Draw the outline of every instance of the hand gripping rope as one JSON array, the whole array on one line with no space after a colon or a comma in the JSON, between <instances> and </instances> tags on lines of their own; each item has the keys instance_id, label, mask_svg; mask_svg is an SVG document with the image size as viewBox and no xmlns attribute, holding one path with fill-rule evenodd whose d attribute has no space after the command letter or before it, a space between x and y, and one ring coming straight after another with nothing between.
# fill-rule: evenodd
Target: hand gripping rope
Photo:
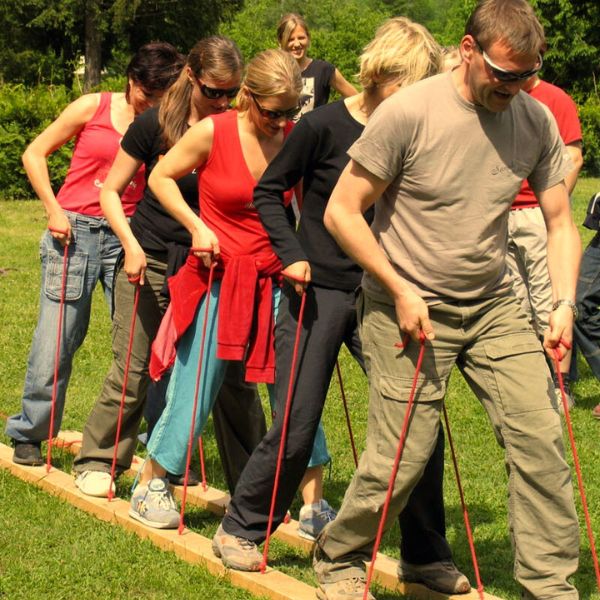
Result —
<instances>
[{"instance_id":1,"label":"hand gripping rope","mask_svg":"<svg viewBox=\"0 0 600 600\"><path fill-rule=\"evenodd\" d=\"M135 277L128 277L128 282L135 286L133 309L131 320L127 353L123 379L122 391L119 409L115 439L113 457L111 465L111 476L108 493L108 501L111 502L114 496L113 489L113 484L115 479L118 447L120 439L121 429L125 402L129 370L130 366L133 341L141 286L140 285L140 276Z\"/></svg>"},{"instance_id":2,"label":"hand gripping rope","mask_svg":"<svg viewBox=\"0 0 600 600\"><path fill-rule=\"evenodd\" d=\"M63 325L63 319L67 278L68 256L68 244L64 244L63 253L61 291L57 331L57 337L55 353L53 383L51 401L51 411L47 446L46 471L49 472L51 468L51 453L54 434L54 426L57 391L61 341ZM67 231L49 228L51 232L68 235Z\"/></svg>"},{"instance_id":3,"label":"hand gripping rope","mask_svg":"<svg viewBox=\"0 0 600 600\"><path fill-rule=\"evenodd\" d=\"M347 401L345 393L341 371L339 363L339 360L336 360L336 370L345 414L349 435L351 447L354 459L355 467L358 467L358 456L355 443L351 422Z\"/></svg>"},{"instance_id":4,"label":"hand gripping rope","mask_svg":"<svg viewBox=\"0 0 600 600\"><path fill-rule=\"evenodd\" d=\"M201 341L198 367L194 395L194 399L191 418L190 431L189 435L183 488L178 531L179 535L183 534L184 526L184 518L190 467L193 448L195 423L204 359L207 326L209 318L209 311L211 290L216 262L213 261L210 266L207 286L205 306L205 313ZM203 251L210 252L210 249L198 249L192 248L191 252Z\"/></svg>"},{"instance_id":5,"label":"hand gripping rope","mask_svg":"<svg viewBox=\"0 0 600 600\"><path fill-rule=\"evenodd\" d=\"M586 525L598 589L600 590L600 569L588 507L586 497L578 454L576 447L569 410L568 402L564 388L564 384L560 368L560 362L563 357L559 347L553 349L554 370L557 375L560 389L565 419L567 426L568 432L578 484ZM558 344L570 349L571 345L562 338Z\"/></svg>"},{"instance_id":6,"label":"hand gripping rope","mask_svg":"<svg viewBox=\"0 0 600 600\"><path fill-rule=\"evenodd\" d=\"M260 567L261 573L265 573L268 559L268 553L275 506L277 497L281 467L284 452L287 433L295 380L296 365L302 325L306 299L306 291L303 289L302 293L292 357L285 409L281 436L278 455L269 516L266 535L263 552L263 557Z\"/></svg>"}]
</instances>

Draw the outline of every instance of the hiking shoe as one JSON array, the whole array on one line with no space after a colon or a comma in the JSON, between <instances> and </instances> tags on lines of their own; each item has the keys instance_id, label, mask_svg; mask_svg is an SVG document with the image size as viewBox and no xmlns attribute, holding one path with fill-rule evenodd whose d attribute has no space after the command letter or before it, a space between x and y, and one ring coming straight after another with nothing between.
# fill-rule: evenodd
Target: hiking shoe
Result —
<instances>
[{"instance_id":1,"label":"hiking shoe","mask_svg":"<svg viewBox=\"0 0 600 600\"><path fill-rule=\"evenodd\" d=\"M115 492L115 486L114 481L111 486L111 477L109 473L101 471L86 470L76 476L75 484L83 494L95 497L108 497L109 491L109 485L111 488L113 495Z\"/></svg>"},{"instance_id":2,"label":"hiking shoe","mask_svg":"<svg viewBox=\"0 0 600 600\"><path fill-rule=\"evenodd\" d=\"M226 567L242 571L258 571L263 558L255 543L247 539L228 534L224 530L221 524L214 536L212 542L212 548L215 555L220 558Z\"/></svg>"},{"instance_id":3,"label":"hiking shoe","mask_svg":"<svg viewBox=\"0 0 600 600\"><path fill-rule=\"evenodd\" d=\"M366 583L365 578L361 577L354 577L331 583L320 583L316 593L318 600L363 600ZM372 594L368 592L367 600L376 600Z\"/></svg>"},{"instance_id":4,"label":"hiking shoe","mask_svg":"<svg viewBox=\"0 0 600 600\"><path fill-rule=\"evenodd\" d=\"M17 464L29 466L39 466L45 463L41 454L41 443L20 442L13 439L14 450L13 455L13 462Z\"/></svg>"},{"instance_id":5,"label":"hiking shoe","mask_svg":"<svg viewBox=\"0 0 600 600\"><path fill-rule=\"evenodd\" d=\"M155 478L148 482L147 486L138 485L133 494L131 501L131 507L128 515L137 520L150 527L161 529L174 529L178 527L180 520L180 515L173 497L169 489L167 479Z\"/></svg>"},{"instance_id":6,"label":"hiking shoe","mask_svg":"<svg viewBox=\"0 0 600 600\"><path fill-rule=\"evenodd\" d=\"M398 577L401 581L413 583L419 583L424 585L430 589L450 595L468 593L471 589L470 583L467 577L459 571L455 564L450 560L441 561L420 565L410 564L401 559L398 569Z\"/></svg>"},{"instance_id":7,"label":"hiking shoe","mask_svg":"<svg viewBox=\"0 0 600 600\"><path fill-rule=\"evenodd\" d=\"M175 474L167 472L166 477L169 483L173 485L182 486L184 485L184 474ZM190 470L188 477L188 486L198 486L200 482L198 476L194 471Z\"/></svg>"},{"instance_id":8,"label":"hiking shoe","mask_svg":"<svg viewBox=\"0 0 600 600\"><path fill-rule=\"evenodd\" d=\"M300 510L298 532L300 537L313 541L315 540L325 526L330 522L334 520L337 514L323 498L319 502L312 504L303 506Z\"/></svg>"}]
</instances>

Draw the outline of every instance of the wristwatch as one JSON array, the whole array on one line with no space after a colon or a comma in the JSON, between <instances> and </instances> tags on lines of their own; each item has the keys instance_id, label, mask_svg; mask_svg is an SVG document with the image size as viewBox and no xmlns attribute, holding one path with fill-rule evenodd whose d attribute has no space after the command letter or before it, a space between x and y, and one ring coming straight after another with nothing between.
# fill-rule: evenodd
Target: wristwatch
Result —
<instances>
[{"instance_id":1,"label":"wristwatch","mask_svg":"<svg viewBox=\"0 0 600 600\"><path fill-rule=\"evenodd\" d=\"M577 309L576 303L569 299L558 299L552 306L552 311L556 310L559 306L564 305L568 306L571 308L575 321L578 317L579 313L578 307Z\"/></svg>"}]
</instances>

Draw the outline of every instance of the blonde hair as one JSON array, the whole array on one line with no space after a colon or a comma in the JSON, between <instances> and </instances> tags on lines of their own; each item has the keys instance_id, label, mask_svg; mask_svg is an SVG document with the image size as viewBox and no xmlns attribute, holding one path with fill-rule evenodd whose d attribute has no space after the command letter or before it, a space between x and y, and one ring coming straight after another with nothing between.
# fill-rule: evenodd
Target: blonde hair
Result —
<instances>
[{"instance_id":1,"label":"blonde hair","mask_svg":"<svg viewBox=\"0 0 600 600\"><path fill-rule=\"evenodd\" d=\"M243 83L236 100L236 108L241 111L247 110L249 106L248 93L261 97L274 96L289 93L295 94L299 96L302 89L302 80L299 67L296 62L290 54L280 49L269 49L258 54L248 63Z\"/></svg>"},{"instance_id":2,"label":"blonde hair","mask_svg":"<svg viewBox=\"0 0 600 600\"><path fill-rule=\"evenodd\" d=\"M443 64L441 48L426 28L404 17L396 17L387 20L379 27L372 41L368 43L360 57L360 65L359 80L365 91L376 88L378 84L398 80L404 85L408 85L424 78L435 74L441 71Z\"/></svg>"},{"instance_id":3,"label":"blonde hair","mask_svg":"<svg viewBox=\"0 0 600 600\"><path fill-rule=\"evenodd\" d=\"M226 81L237 74L241 74L243 67L243 60L239 48L231 39L221 36L212 36L201 40L194 45L187 57L186 66L190 68L195 78L199 78L204 75L215 81ZM174 145L186 132L191 112L191 100L193 85L189 80L187 71L184 67L179 77L164 96L160 104L159 113L159 123L162 130L163 140L168 148Z\"/></svg>"},{"instance_id":4,"label":"blonde hair","mask_svg":"<svg viewBox=\"0 0 600 600\"><path fill-rule=\"evenodd\" d=\"M465 35L471 35L482 47L482 51L490 47L493 43L501 40L505 41L512 51L519 54L536 54L542 52L545 48L545 37L543 28L532 7L526 0L480 0L466 24Z\"/></svg>"},{"instance_id":5,"label":"blonde hair","mask_svg":"<svg viewBox=\"0 0 600 600\"><path fill-rule=\"evenodd\" d=\"M277 27L277 37L280 47L285 50L287 46L292 33L298 26L302 27L306 33L307 36L310 40L310 33L306 22L302 16L296 13L287 13L281 18Z\"/></svg>"}]
</instances>

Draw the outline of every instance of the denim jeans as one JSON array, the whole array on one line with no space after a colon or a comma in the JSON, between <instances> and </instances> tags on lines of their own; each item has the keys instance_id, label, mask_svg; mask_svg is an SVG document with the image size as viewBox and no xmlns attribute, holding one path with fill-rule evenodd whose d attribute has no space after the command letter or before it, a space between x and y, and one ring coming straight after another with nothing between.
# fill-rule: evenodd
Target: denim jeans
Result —
<instances>
[{"instance_id":1,"label":"denim jeans","mask_svg":"<svg viewBox=\"0 0 600 600\"><path fill-rule=\"evenodd\" d=\"M575 322L574 337L577 345L581 350L595 376L600 379L600 231L592 240L584 252L577 287L577 304L580 312L579 319Z\"/></svg>"},{"instance_id":2,"label":"denim jeans","mask_svg":"<svg viewBox=\"0 0 600 600\"><path fill-rule=\"evenodd\" d=\"M52 435L56 435L60 428L66 393L75 353L85 339L89 323L93 291L98 281L102 283L107 303L111 304L114 269L121 250L120 242L104 218L87 216L65 211L72 225L72 238L68 250L67 276L59 361L54 428ZM23 393L21 413L10 417L7 422L5 433L16 441L27 442L38 442L48 438L55 365L55 356L62 281L63 248L47 231L43 234L40 244L41 272L41 290L38 322L34 334L28 362Z\"/></svg>"}]
</instances>

